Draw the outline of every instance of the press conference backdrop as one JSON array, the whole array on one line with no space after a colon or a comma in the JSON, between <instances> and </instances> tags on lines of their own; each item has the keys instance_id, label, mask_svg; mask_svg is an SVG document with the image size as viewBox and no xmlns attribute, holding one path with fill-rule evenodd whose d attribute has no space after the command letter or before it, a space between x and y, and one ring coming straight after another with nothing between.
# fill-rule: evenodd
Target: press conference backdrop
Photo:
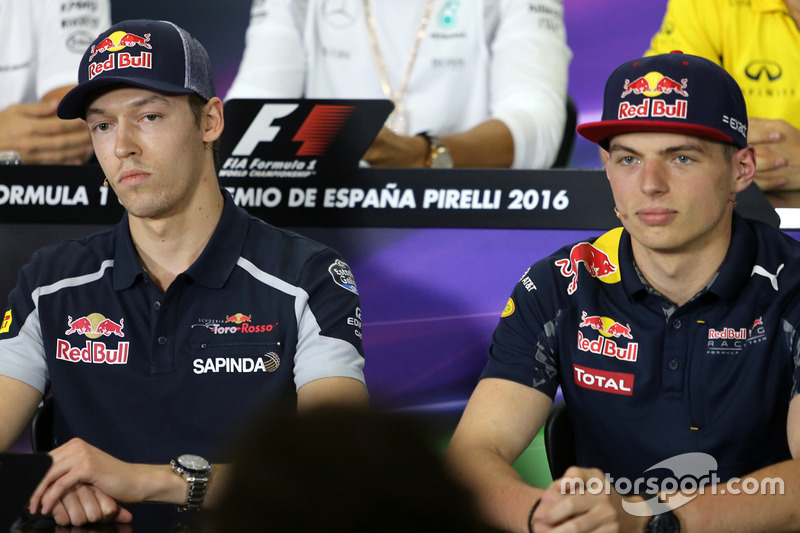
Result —
<instances>
[{"instance_id":1,"label":"press conference backdrop","mask_svg":"<svg viewBox=\"0 0 800 533\"><path fill-rule=\"evenodd\" d=\"M597 119L601 111L601 98L605 80L614 68L626 60L641 56L647 48L650 38L658 30L667 0L602 0L564 0L565 18L568 43L574 55L570 65L568 92L576 102L579 114L579 123ZM170 20L187 29L208 49L214 71L218 93L222 96L227 92L238 68L244 44L244 32L248 23L250 0L231 0L223 3L216 0L141 0L134 2L111 0L113 22L134 18L153 18ZM579 137L573 155L573 166L580 168L598 168L600 164L596 147ZM361 0L326 0L332 9L345 9ZM537 0L530 0L530 5L535 6Z\"/></svg>"}]
</instances>

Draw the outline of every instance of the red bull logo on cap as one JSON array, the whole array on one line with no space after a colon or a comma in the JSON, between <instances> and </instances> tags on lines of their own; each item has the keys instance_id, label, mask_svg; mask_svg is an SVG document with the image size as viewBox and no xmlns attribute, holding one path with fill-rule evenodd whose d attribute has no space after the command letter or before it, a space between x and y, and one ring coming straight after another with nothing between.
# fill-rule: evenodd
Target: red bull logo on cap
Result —
<instances>
[{"instance_id":1,"label":"red bull logo on cap","mask_svg":"<svg viewBox=\"0 0 800 533\"><path fill-rule=\"evenodd\" d=\"M645 118L674 118L683 119L687 118L688 100L676 99L674 103L669 104L663 100L654 98L664 94L675 93L685 97L690 96L687 90L688 78L682 78L679 82L658 72L653 71L632 81L627 79L625 80L622 93L620 98L626 98L629 94L643 95L649 98L644 100L640 105L635 105L624 101L619 104L618 119Z\"/></svg>"},{"instance_id":2,"label":"red bull logo on cap","mask_svg":"<svg viewBox=\"0 0 800 533\"><path fill-rule=\"evenodd\" d=\"M127 47L140 46L150 49L153 47L149 44L150 34L148 33L141 37L137 35L121 31L115 31L96 45L92 45L91 54L89 60L90 61L99 53L110 51L118 51Z\"/></svg>"},{"instance_id":3,"label":"red bull logo on cap","mask_svg":"<svg viewBox=\"0 0 800 533\"><path fill-rule=\"evenodd\" d=\"M655 97L664 94L668 94L675 92L685 97L690 96L686 90L688 79L686 78L681 79L680 83L656 71L647 73L647 74L632 81L626 79L624 83L624 89L621 95L621 99L630 94L642 94L648 97Z\"/></svg>"},{"instance_id":4,"label":"red bull logo on cap","mask_svg":"<svg viewBox=\"0 0 800 533\"><path fill-rule=\"evenodd\" d=\"M130 68L152 68L152 52L142 52L136 57L128 52L121 51L133 47L142 47L148 49L152 49L149 39L151 34L138 35L121 31L116 31L92 47L89 59L89 80L102 73L117 69ZM91 62L96 55L104 52L119 52L110 56L104 61Z\"/></svg>"}]
</instances>

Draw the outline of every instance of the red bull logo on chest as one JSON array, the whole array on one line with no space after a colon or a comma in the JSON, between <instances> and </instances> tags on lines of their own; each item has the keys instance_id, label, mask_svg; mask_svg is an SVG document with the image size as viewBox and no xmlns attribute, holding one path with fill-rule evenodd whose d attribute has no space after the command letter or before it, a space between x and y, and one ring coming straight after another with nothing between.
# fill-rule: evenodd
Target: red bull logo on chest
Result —
<instances>
[{"instance_id":1,"label":"red bull logo on chest","mask_svg":"<svg viewBox=\"0 0 800 533\"><path fill-rule=\"evenodd\" d=\"M140 36L122 31L118 31L111 34L92 48L89 60L89 80L102 73L122 68L141 68L152 69L152 53L143 51L138 56L124 50L134 47L141 47L147 49L153 49L149 43L150 33ZM116 52L111 54L104 60L92 61L96 55L107 52Z\"/></svg>"},{"instance_id":2,"label":"red bull logo on chest","mask_svg":"<svg viewBox=\"0 0 800 533\"><path fill-rule=\"evenodd\" d=\"M74 346L67 340L58 339L56 345L56 359L69 362L99 363L110 364L127 364L130 342L119 342L116 347L110 348L101 338L114 336L124 338L124 319L120 318L118 322L106 317L99 313L92 313L78 318L67 316L67 328L63 335L81 335L90 339L82 345ZM97 341L93 339L101 339Z\"/></svg>"},{"instance_id":3,"label":"red bull logo on chest","mask_svg":"<svg viewBox=\"0 0 800 533\"><path fill-rule=\"evenodd\" d=\"M645 75L634 80L625 80L621 97L624 98L631 94L643 95L649 98L644 100L638 106L624 101L620 103L618 111L618 119L647 118L676 118L683 119L687 118L688 100L676 99L674 103L669 104L663 100L655 98L661 95L675 93L685 97L690 96L686 90L688 82L688 78L682 78L679 82L658 72L650 72Z\"/></svg>"}]
</instances>

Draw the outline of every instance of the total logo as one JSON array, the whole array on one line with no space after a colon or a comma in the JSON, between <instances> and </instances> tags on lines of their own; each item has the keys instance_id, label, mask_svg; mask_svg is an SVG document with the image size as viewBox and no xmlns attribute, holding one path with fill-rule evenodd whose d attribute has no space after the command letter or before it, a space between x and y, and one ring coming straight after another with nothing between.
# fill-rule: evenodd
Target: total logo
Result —
<instances>
[{"instance_id":1,"label":"total logo","mask_svg":"<svg viewBox=\"0 0 800 533\"><path fill-rule=\"evenodd\" d=\"M573 363L574 377L575 383L582 388L614 394L621 395L632 396L634 383L634 375L629 373L612 372L580 366Z\"/></svg>"},{"instance_id":2,"label":"total logo","mask_svg":"<svg viewBox=\"0 0 800 533\"><path fill-rule=\"evenodd\" d=\"M103 337L114 336L124 338L124 319L120 318L118 323L98 313L93 313L74 319L68 315L66 335L80 334L90 339L82 346L74 346L67 340L57 338L56 349L56 360L76 363L80 362L96 364L127 364L130 348L130 342L119 342L116 348L109 348L105 342L91 340Z\"/></svg>"},{"instance_id":3,"label":"total logo","mask_svg":"<svg viewBox=\"0 0 800 533\"><path fill-rule=\"evenodd\" d=\"M654 99L658 96L669 94L674 92L685 97L690 96L686 89L688 81L685 77L679 82L658 72L651 72L632 81L625 79L621 98L626 98L629 94L643 95L649 98L644 100L638 106L624 101L619 104L618 113L618 119L657 117L678 118L683 119L687 118L688 100L676 99L674 103L670 104L660 99Z\"/></svg>"},{"instance_id":4,"label":"total logo","mask_svg":"<svg viewBox=\"0 0 800 533\"><path fill-rule=\"evenodd\" d=\"M89 59L88 74L90 80L101 73L124 68L139 68L152 69L152 52L142 52L136 57L130 53L120 51L133 47L142 47L148 49L153 49L149 43L150 33L141 36L121 31L116 31L92 47ZM120 52L111 55L104 61L91 62L96 55L105 52Z\"/></svg>"}]
</instances>

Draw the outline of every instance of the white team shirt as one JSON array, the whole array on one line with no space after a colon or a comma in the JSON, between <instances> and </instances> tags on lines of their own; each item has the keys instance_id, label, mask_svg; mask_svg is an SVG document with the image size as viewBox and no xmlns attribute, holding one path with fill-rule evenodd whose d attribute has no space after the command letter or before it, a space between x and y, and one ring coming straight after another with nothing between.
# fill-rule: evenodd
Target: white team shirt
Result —
<instances>
[{"instance_id":1,"label":"white team shirt","mask_svg":"<svg viewBox=\"0 0 800 533\"><path fill-rule=\"evenodd\" d=\"M111 25L109 0L0 0L0 89L0 110L17 103L38 101L47 93L60 87L76 84L80 60L86 49L100 32Z\"/></svg>"},{"instance_id":2,"label":"white team shirt","mask_svg":"<svg viewBox=\"0 0 800 533\"><path fill-rule=\"evenodd\" d=\"M513 168L549 168L554 161L564 131L567 75L571 54L566 42L561 0L436 0L428 27L421 42L402 103L409 115L409 135L425 131L440 135L465 131L491 118L499 119L510 129L514 142ZM385 98L368 33L362 0L254 0L246 45L240 69L225 98ZM398 91L427 0L370 0L376 23L378 45L384 58L392 91Z\"/></svg>"}]
</instances>

